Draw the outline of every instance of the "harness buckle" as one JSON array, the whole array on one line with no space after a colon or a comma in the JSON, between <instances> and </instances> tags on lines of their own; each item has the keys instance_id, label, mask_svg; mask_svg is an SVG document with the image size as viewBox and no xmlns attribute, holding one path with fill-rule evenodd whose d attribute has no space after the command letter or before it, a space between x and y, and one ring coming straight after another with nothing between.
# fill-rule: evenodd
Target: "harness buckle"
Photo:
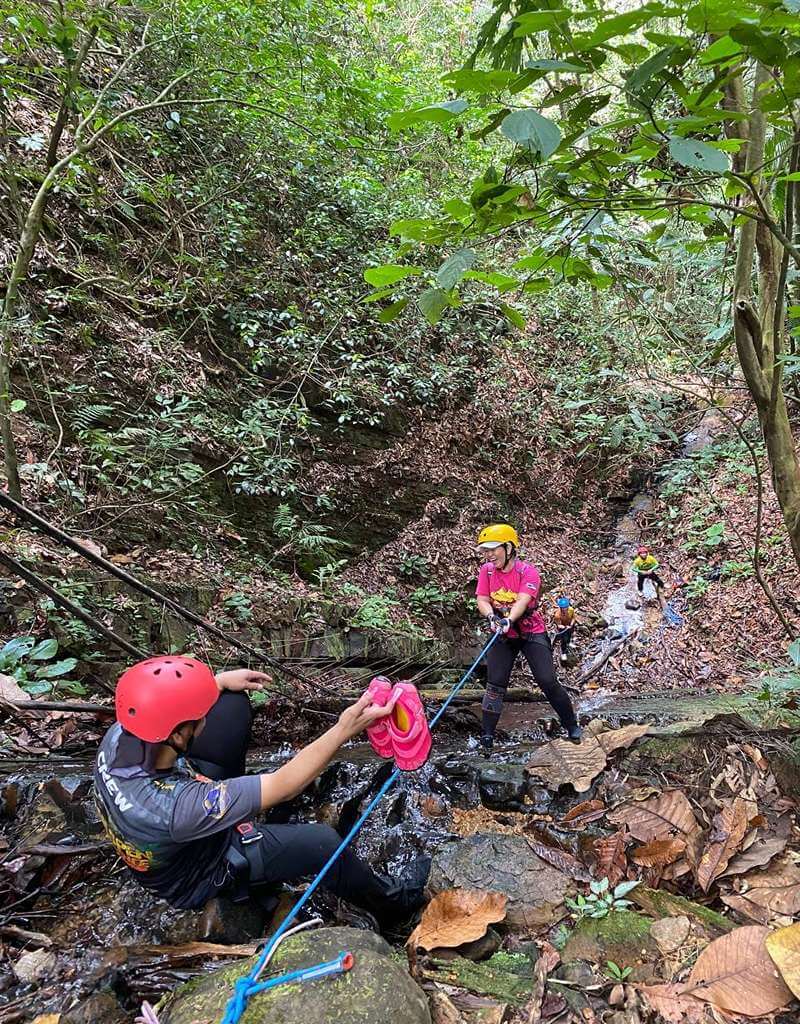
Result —
<instances>
[{"instance_id":1,"label":"harness buckle","mask_svg":"<svg viewBox=\"0 0 800 1024\"><path fill-rule=\"evenodd\" d=\"M261 833L255 827L252 822L242 822L235 827L239 835L240 841L243 846L260 841L262 837Z\"/></svg>"}]
</instances>

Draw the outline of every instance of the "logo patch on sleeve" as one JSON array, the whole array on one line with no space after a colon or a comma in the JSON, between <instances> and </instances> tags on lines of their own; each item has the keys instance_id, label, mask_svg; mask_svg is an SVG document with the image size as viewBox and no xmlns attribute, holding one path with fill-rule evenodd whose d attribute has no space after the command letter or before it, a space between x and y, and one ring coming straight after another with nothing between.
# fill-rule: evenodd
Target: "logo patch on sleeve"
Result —
<instances>
[{"instance_id":1,"label":"logo patch on sleeve","mask_svg":"<svg viewBox=\"0 0 800 1024\"><path fill-rule=\"evenodd\" d=\"M203 799L203 805L206 815L216 820L220 820L225 814L228 808L228 798L227 787L224 782L220 782L208 788Z\"/></svg>"}]
</instances>

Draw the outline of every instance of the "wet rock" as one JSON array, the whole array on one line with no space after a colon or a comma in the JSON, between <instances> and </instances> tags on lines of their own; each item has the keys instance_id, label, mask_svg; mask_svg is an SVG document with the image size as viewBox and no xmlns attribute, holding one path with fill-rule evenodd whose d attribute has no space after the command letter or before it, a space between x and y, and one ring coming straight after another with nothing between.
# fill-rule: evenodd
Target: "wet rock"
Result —
<instances>
[{"instance_id":1,"label":"wet rock","mask_svg":"<svg viewBox=\"0 0 800 1024\"><path fill-rule=\"evenodd\" d=\"M480 801L478 782L479 769L484 763L473 758L461 757L453 757L436 764L437 772L430 780L430 788L433 793L442 796L453 806L465 808L475 807Z\"/></svg>"},{"instance_id":2,"label":"wet rock","mask_svg":"<svg viewBox=\"0 0 800 1024\"><path fill-rule=\"evenodd\" d=\"M639 599L632 598L625 601L625 608L628 610L635 611L640 610L642 606L642 603Z\"/></svg>"},{"instance_id":3,"label":"wet rock","mask_svg":"<svg viewBox=\"0 0 800 1024\"><path fill-rule=\"evenodd\" d=\"M650 929L650 935L656 942L662 953L666 955L676 952L685 942L689 934L691 922L688 917L679 916L677 917L668 917L654 922Z\"/></svg>"},{"instance_id":4,"label":"wet rock","mask_svg":"<svg viewBox=\"0 0 800 1024\"><path fill-rule=\"evenodd\" d=\"M278 902L276 898L270 901L271 905L263 906L250 901L243 903L234 903L222 897L216 897L208 902L202 913L200 921L200 934L205 940L225 944L236 944L250 941L262 935L265 922Z\"/></svg>"},{"instance_id":5,"label":"wet rock","mask_svg":"<svg viewBox=\"0 0 800 1024\"><path fill-rule=\"evenodd\" d=\"M386 814L385 823L388 827L392 827L401 823L405 817L408 795L407 791L403 790L396 794L390 804Z\"/></svg>"},{"instance_id":6,"label":"wet rock","mask_svg":"<svg viewBox=\"0 0 800 1024\"><path fill-rule=\"evenodd\" d=\"M563 899L576 891L574 882L535 854L524 837L516 835L485 833L471 836L465 839L444 844L435 852L428 887L433 894L456 887L502 892L508 896L506 923L510 928L532 928L550 924L564 915Z\"/></svg>"},{"instance_id":7,"label":"wet rock","mask_svg":"<svg viewBox=\"0 0 800 1024\"><path fill-rule=\"evenodd\" d=\"M604 984L604 979L594 970L590 964L583 960L574 960L563 963L556 971L554 976L581 989L591 986Z\"/></svg>"},{"instance_id":8,"label":"wet rock","mask_svg":"<svg viewBox=\"0 0 800 1024\"><path fill-rule=\"evenodd\" d=\"M58 963L56 954L45 949L39 949L34 951L23 953L13 965L13 971L19 981L31 984L38 984L55 973Z\"/></svg>"},{"instance_id":9,"label":"wet rock","mask_svg":"<svg viewBox=\"0 0 800 1024\"><path fill-rule=\"evenodd\" d=\"M124 1024L129 1019L129 1015L125 1012L113 994L109 992L97 992L84 999L75 1007L61 1014L59 1024L114 1024Z\"/></svg>"},{"instance_id":10,"label":"wet rock","mask_svg":"<svg viewBox=\"0 0 800 1024\"><path fill-rule=\"evenodd\" d=\"M537 784L534 780L529 778L526 787L526 809L534 813L541 814L547 814L551 812L553 800L553 795L548 789Z\"/></svg>"},{"instance_id":11,"label":"wet rock","mask_svg":"<svg viewBox=\"0 0 800 1024\"><path fill-rule=\"evenodd\" d=\"M281 944L270 964L270 973L280 973L334 959L343 951L352 951L355 962L350 973L302 985L288 985L257 994L251 999L240 1024L306 1024L318 1021L334 1021L338 1024L399 1024L432 1024L426 996L408 973L392 956L391 948L378 934L347 928L328 928L294 935ZM178 988L159 1011L160 1024L189 1024L201 1020L220 1020L236 980L252 968L256 958L251 958L194 979Z\"/></svg>"},{"instance_id":12,"label":"wet rock","mask_svg":"<svg viewBox=\"0 0 800 1024\"><path fill-rule=\"evenodd\" d=\"M655 975L655 963L662 959L658 946L650 934L652 919L636 912L623 910L611 912L603 918L585 918L579 921L567 941L562 954L564 961L583 960L602 965L612 961L623 967L632 967L631 979L637 981L650 981Z\"/></svg>"},{"instance_id":13,"label":"wet rock","mask_svg":"<svg viewBox=\"0 0 800 1024\"><path fill-rule=\"evenodd\" d=\"M446 802L442 799L433 795L427 795L422 798L419 806L421 814L428 819L433 819L446 816L448 810Z\"/></svg>"},{"instance_id":14,"label":"wet rock","mask_svg":"<svg viewBox=\"0 0 800 1024\"><path fill-rule=\"evenodd\" d=\"M481 766L478 775L478 786L482 803L489 808L498 809L503 809L511 806L515 808L521 804L525 796L526 790L526 777L524 769L520 766L508 764L491 763Z\"/></svg>"}]
</instances>

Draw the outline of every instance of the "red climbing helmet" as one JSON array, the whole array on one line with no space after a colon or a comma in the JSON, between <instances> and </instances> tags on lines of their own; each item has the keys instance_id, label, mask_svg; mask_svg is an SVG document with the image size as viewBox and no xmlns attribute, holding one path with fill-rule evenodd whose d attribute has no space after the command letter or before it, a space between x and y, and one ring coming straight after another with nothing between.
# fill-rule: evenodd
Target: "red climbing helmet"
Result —
<instances>
[{"instance_id":1,"label":"red climbing helmet","mask_svg":"<svg viewBox=\"0 0 800 1024\"><path fill-rule=\"evenodd\" d=\"M140 739L150 743L164 742L181 722L199 720L205 716L218 699L220 691L211 669L205 664L192 658L176 655L168 655L153 658L137 663L123 673L117 684L115 697L116 717L123 728Z\"/></svg>"},{"instance_id":2,"label":"red climbing helmet","mask_svg":"<svg viewBox=\"0 0 800 1024\"><path fill-rule=\"evenodd\" d=\"M649 554L649 550L647 546L640 545L637 550L637 555L641 557L645 557Z\"/></svg>"}]
</instances>

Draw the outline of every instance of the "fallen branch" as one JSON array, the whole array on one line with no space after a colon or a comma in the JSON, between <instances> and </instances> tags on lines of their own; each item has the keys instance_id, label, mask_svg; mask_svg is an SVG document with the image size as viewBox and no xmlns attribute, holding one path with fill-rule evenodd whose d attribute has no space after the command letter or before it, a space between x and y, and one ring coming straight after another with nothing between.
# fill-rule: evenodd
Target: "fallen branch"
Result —
<instances>
[{"instance_id":1,"label":"fallen branch","mask_svg":"<svg viewBox=\"0 0 800 1024\"><path fill-rule=\"evenodd\" d=\"M619 652L633 639L638 635L638 629L609 644L608 648L598 656L595 660L581 675L578 680L578 684L582 684L600 671L610 658Z\"/></svg>"},{"instance_id":2,"label":"fallen branch","mask_svg":"<svg viewBox=\"0 0 800 1024\"><path fill-rule=\"evenodd\" d=\"M109 705L93 704L86 702L70 702L27 700L12 701L5 699L0 699L0 711L5 706L24 712L50 712L57 711L98 715L115 717L115 708Z\"/></svg>"},{"instance_id":3,"label":"fallen branch","mask_svg":"<svg viewBox=\"0 0 800 1024\"><path fill-rule=\"evenodd\" d=\"M145 660L148 655L113 631L70 599L66 597L17 560L4 552L0 551L0 563L24 580L37 590L49 597L54 603L68 611L125 652L138 660ZM102 684L108 689L113 691L113 687L101 680Z\"/></svg>"}]
</instances>

